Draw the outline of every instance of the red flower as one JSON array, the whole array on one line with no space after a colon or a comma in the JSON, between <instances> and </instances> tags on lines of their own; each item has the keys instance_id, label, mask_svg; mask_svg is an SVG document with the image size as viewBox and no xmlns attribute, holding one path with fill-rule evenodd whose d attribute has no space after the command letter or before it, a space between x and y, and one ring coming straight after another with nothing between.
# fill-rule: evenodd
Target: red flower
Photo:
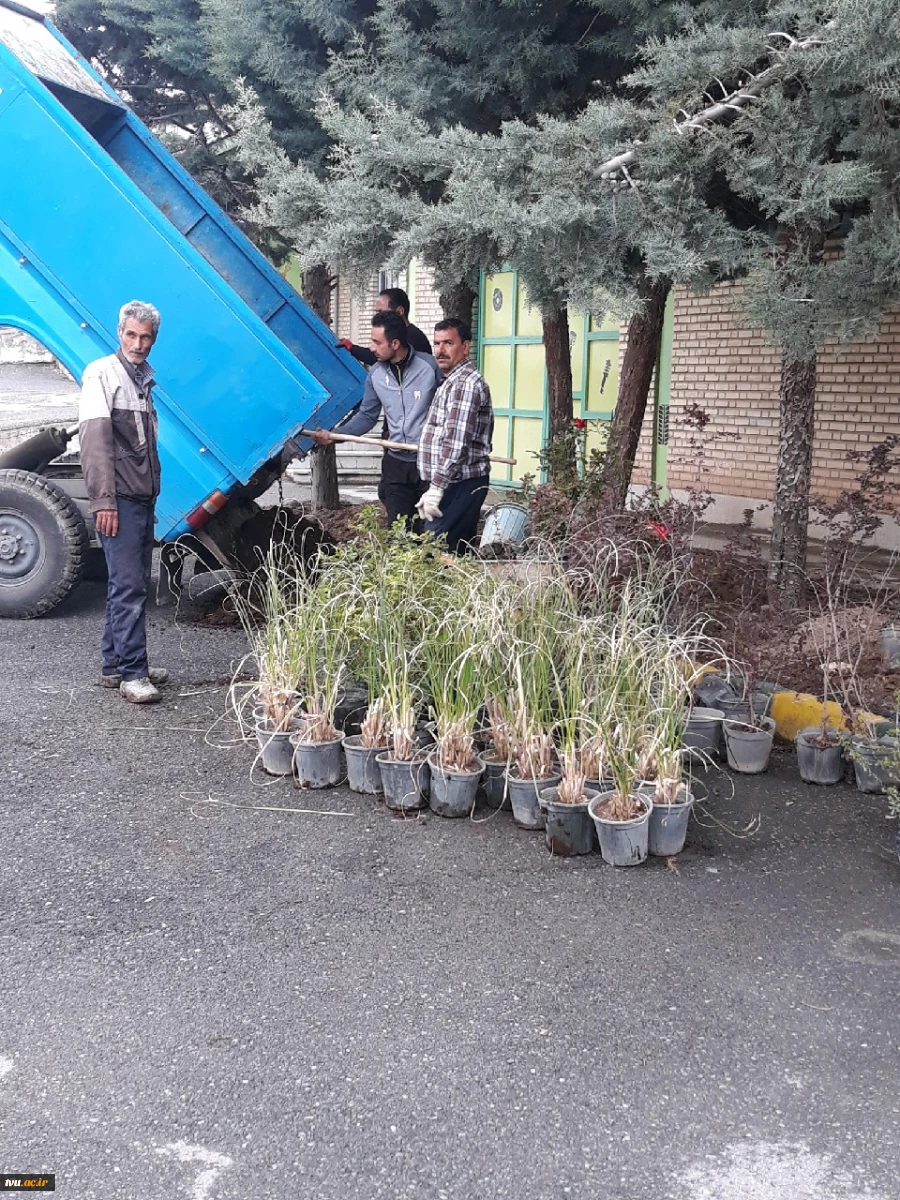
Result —
<instances>
[{"instance_id":1,"label":"red flower","mask_svg":"<svg viewBox=\"0 0 900 1200\"><path fill-rule=\"evenodd\" d=\"M663 523L656 521L651 521L647 524L650 530L660 541L668 542L670 535L670 531Z\"/></svg>"},{"instance_id":2,"label":"red flower","mask_svg":"<svg viewBox=\"0 0 900 1200\"><path fill-rule=\"evenodd\" d=\"M586 419L576 418L573 422L575 429L580 432L586 429L587 425Z\"/></svg>"}]
</instances>

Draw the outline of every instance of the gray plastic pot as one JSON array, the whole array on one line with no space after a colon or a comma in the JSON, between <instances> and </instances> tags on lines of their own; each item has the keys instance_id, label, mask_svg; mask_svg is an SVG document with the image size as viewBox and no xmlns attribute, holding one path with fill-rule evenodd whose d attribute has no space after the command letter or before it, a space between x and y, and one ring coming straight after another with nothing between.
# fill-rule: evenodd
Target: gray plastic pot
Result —
<instances>
[{"instance_id":1,"label":"gray plastic pot","mask_svg":"<svg viewBox=\"0 0 900 1200\"><path fill-rule=\"evenodd\" d=\"M293 773L293 748L291 740L303 726L302 720L295 718L291 719L289 727L286 731L275 732L265 717L255 713L255 731L260 753L261 766L266 773L276 776L287 776Z\"/></svg>"},{"instance_id":2,"label":"gray plastic pot","mask_svg":"<svg viewBox=\"0 0 900 1200\"><path fill-rule=\"evenodd\" d=\"M854 737L852 745L852 755L857 789L865 793L883 794L891 787L900 786L900 749L894 739L874 742Z\"/></svg>"},{"instance_id":3,"label":"gray plastic pot","mask_svg":"<svg viewBox=\"0 0 900 1200\"><path fill-rule=\"evenodd\" d=\"M381 773L376 758L378 754L386 752L387 747L365 747L361 745L361 738L359 734L349 735L343 736L343 746L347 767L348 785L352 791L362 794L381 795L383 791Z\"/></svg>"},{"instance_id":4,"label":"gray plastic pot","mask_svg":"<svg viewBox=\"0 0 900 1200\"><path fill-rule=\"evenodd\" d=\"M728 765L732 770L746 774L756 774L764 772L767 768L774 739L775 721L768 716L761 719L759 728L750 729L727 720L723 724Z\"/></svg>"},{"instance_id":5,"label":"gray plastic pot","mask_svg":"<svg viewBox=\"0 0 900 1200\"><path fill-rule=\"evenodd\" d=\"M650 855L658 857L669 857L679 854L684 848L689 821L695 797L685 784L681 784L676 794L679 799L678 803L669 804L656 800L654 784L651 796L653 807L650 814L648 834L648 847Z\"/></svg>"},{"instance_id":6,"label":"gray plastic pot","mask_svg":"<svg viewBox=\"0 0 900 1200\"><path fill-rule=\"evenodd\" d=\"M600 794L588 804L588 811L594 823L603 860L612 866L627 867L641 864L646 860L649 850L649 824L653 803L648 795L638 794L636 798L645 810L641 815L626 821L613 820L602 816L603 808L616 793L610 792Z\"/></svg>"},{"instance_id":7,"label":"gray plastic pot","mask_svg":"<svg viewBox=\"0 0 900 1200\"><path fill-rule=\"evenodd\" d=\"M411 760L399 760L394 758L389 750L375 756L380 771L386 806L391 810L401 812L417 810L426 807L430 783L430 771L425 756L418 752Z\"/></svg>"},{"instance_id":8,"label":"gray plastic pot","mask_svg":"<svg viewBox=\"0 0 900 1200\"><path fill-rule=\"evenodd\" d=\"M595 833L587 805L600 793L585 789L583 801L577 804L562 803L558 801L558 786L542 790L540 797L540 803L545 815L545 842L552 855L568 857L589 854L594 849Z\"/></svg>"},{"instance_id":9,"label":"gray plastic pot","mask_svg":"<svg viewBox=\"0 0 900 1200\"><path fill-rule=\"evenodd\" d=\"M298 781L302 786L314 789L318 789L338 785L344 776L342 756L342 735L328 741L316 742L302 741L303 731L293 736L294 754L294 770Z\"/></svg>"},{"instance_id":10,"label":"gray plastic pot","mask_svg":"<svg viewBox=\"0 0 900 1200\"><path fill-rule=\"evenodd\" d=\"M883 669L891 671L900 669L900 625L887 625L882 628L880 636L881 640L882 662Z\"/></svg>"},{"instance_id":11,"label":"gray plastic pot","mask_svg":"<svg viewBox=\"0 0 900 1200\"><path fill-rule=\"evenodd\" d=\"M690 713L682 739L682 744L687 751L698 751L697 757L717 758L721 752L722 722L725 715L723 709L695 707Z\"/></svg>"},{"instance_id":12,"label":"gray plastic pot","mask_svg":"<svg viewBox=\"0 0 900 1200\"><path fill-rule=\"evenodd\" d=\"M435 750L429 756L428 760L431 776L429 807L436 815L448 818L460 818L470 815L474 806L484 764L480 758L476 758L477 769L465 772L447 771L439 765L438 754Z\"/></svg>"},{"instance_id":13,"label":"gray plastic pot","mask_svg":"<svg viewBox=\"0 0 900 1200\"><path fill-rule=\"evenodd\" d=\"M843 748L835 738L826 748L816 744L822 733L822 726L806 727L797 733L795 740L800 777L807 783L826 785L841 783L844 773Z\"/></svg>"},{"instance_id":14,"label":"gray plastic pot","mask_svg":"<svg viewBox=\"0 0 900 1200\"><path fill-rule=\"evenodd\" d=\"M556 774L545 779L521 779L507 772L507 785L515 823L522 828L534 831L542 830L545 825L545 817L540 804L541 792L556 787L561 781L561 774Z\"/></svg>"},{"instance_id":15,"label":"gray plastic pot","mask_svg":"<svg viewBox=\"0 0 900 1200\"><path fill-rule=\"evenodd\" d=\"M484 771L481 778L481 787L485 795L486 802L489 807L496 810L504 808L510 809L510 801L506 786L506 781L508 765L505 761L500 761L483 758L484 764Z\"/></svg>"}]
</instances>

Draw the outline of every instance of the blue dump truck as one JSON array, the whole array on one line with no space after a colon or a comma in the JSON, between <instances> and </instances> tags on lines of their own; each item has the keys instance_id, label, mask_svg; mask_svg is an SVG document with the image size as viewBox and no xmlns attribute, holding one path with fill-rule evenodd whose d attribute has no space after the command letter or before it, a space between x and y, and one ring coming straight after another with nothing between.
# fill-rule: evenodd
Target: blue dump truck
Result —
<instances>
[{"instance_id":1,"label":"blue dump truck","mask_svg":"<svg viewBox=\"0 0 900 1200\"><path fill-rule=\"evenodd\" d=\"M116 323L119 306L135 297L156 304L164 321L152 358L156 370L162 489L157 505L156 537L164 545L193 550L210 565L241 562L242 531L260 514L254 500L272 485L290 459L310 448L298 435L303 426L332 426L360 403L364 373L317 316L47 19L9 0L0 0L0 325L14 326L37 338L80 380L85 364L117 348ZM0 617L31 617L48 612L78 584L94 531L78 463L58 462L73 431L49 429L0 454Z\"/></svg>"}]
</instances>

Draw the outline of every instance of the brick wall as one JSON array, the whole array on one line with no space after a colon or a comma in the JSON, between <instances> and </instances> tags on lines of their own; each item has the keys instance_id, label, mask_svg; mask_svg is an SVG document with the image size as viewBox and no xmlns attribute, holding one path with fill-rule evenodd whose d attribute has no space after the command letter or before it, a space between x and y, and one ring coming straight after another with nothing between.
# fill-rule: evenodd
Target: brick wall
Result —
<instances>
[{"instance_id":1,"label":"brick wall","mask_svg":"<svg viewBox=\"0 0 900 1200\"><path fill-rule=\"evenodd\" d=\"M691 295L682 289L676 290L671 375L668 485L676 490L701 483L713 493L762 501L772 500L778 447L780 357L777 350L766 344L762 333L747 326L740 313L741 284L726 284L707 295ZM876 336L850 344L827 343L819 356L812 492L831 498L853 483L860 468L845 459L847 449L864 450L891 432L900 432L900 311L885 315ZM686 405L699 405L711 418L705 433L702 459L690 441L698 436L684 425ZM649 480L653 404L649 404L634 476L638 483Z\"/></svg>"},{"instance_id":2,"label":"brick wall","mask_svg":"<svg viewBox=\"0 0 900 1200\"><path fill-rule=\"evenodd\" d=\"M424 332L431 342L433 338L434 325L444 318L434 281L432 271L420 260L414 260L410 267L410 272L414 274L413 286L409 289L412 296L412 311L410 315L412 322Z\"/></svg>"}]
</instances>

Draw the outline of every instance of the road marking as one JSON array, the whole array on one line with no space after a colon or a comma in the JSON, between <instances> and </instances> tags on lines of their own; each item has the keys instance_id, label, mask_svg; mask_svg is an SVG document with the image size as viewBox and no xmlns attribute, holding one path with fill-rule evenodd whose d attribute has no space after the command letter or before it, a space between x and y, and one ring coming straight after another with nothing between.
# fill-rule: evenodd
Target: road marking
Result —
<instances>
[{"instance_id":1,"label":"road marking","mask_svg":"<svg viewBox=\"0 0 900 1200\"><path fill-rule=\"evenodd\" d=\"M192 1200L209 1200L212 1188L218 1178L225 1170L233 1165L233 1161L230 1157L197 1145L192 1145L182 1141L178 1141L161 1148L156 1148L156 1153L176 1158L183 1163L200 1163L205 1167L196 1178L190 1193Z\"/></svg>"},{"instance_id":2,"label":"road marking","mask_svg":"<svg viewBox=\"0 0 900 1200\"><path fill-rule=\"evenodd\" d=\"M884 1196L871 1191L867 1186L859 1187L848 1173L838 1167L830 1154L813 1154L805 1144L762 1143L734 1144L710 1162L694 1166L675 1177L681 1190L667 1194L680 1200L784 1200L788 1197L792 1200L884 1200Z\"/></svg>"},{"instance_id":3,"label":"road marking","mask_svg":"<svg viewBox=\"0 0 900 1200\"><path fill-rule=\"evenodd\" d=\"M845 933L835 945L834 952L838 957L848 962L895 967L900 966L900 934L870 929L862 929Z\"/></svg>"}]
</instances>

